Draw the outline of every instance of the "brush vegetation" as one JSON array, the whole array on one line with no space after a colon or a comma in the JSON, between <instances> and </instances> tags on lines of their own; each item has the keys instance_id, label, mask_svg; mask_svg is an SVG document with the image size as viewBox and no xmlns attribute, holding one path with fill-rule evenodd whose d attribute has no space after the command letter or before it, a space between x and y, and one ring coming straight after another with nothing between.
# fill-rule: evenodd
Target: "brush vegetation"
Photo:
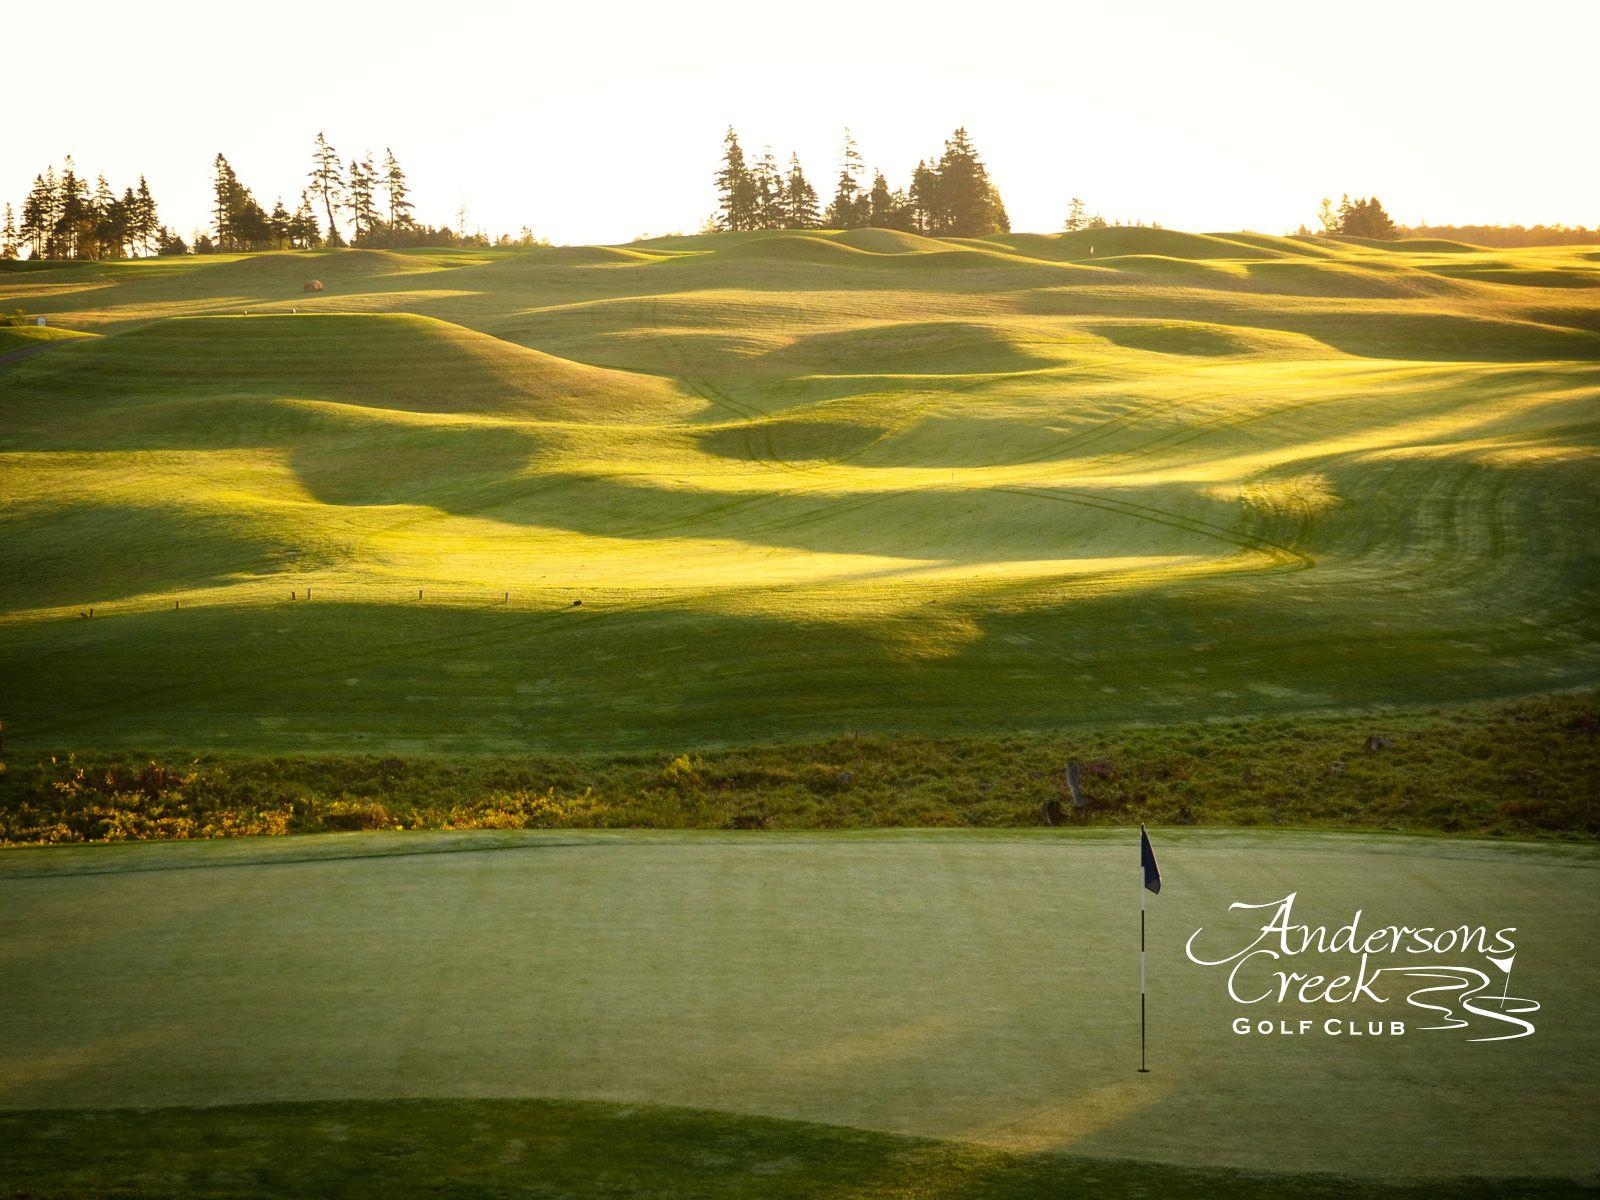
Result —
<instances>
[{"instance_id":1,"label":"brush vegetation","mask_svg":"<svg viewBox=\"0 0 1600 1200\"><path fill-rule=\"evenodd\" d=\"M101 752L16 759L0 776L0 843L78 842L391 829L599 828L816 829L891 827L1012 827L1042 824L1290 826L1529 837L1600 837L1600 696L1589 694L1371 718L1267 718L1254 721L953 740L848 736L826 742L653 755L546 755L524 758L149 756ZM1085 807L1075 809L1065 779L1065 765L1076 758Z\"/></svg>"}]
</instances>

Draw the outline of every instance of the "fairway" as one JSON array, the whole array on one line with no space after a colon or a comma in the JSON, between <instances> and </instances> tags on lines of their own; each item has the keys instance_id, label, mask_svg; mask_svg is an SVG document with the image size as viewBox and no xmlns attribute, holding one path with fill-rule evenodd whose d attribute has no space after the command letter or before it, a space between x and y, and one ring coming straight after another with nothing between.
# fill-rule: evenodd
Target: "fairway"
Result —
<instances>
[{"instance_id":1,"label":"fairway","mask_svg":"<svg viewBox=\"0 0 1600 1200\"><path fill-rule=\"evenodd\" d=\"M675 237L612 247L220 256L72 264L0 273L0 307L20 306L81 337L11 329L0 343L0 716L12 747L444 753L654 749L831 736L852 729L947 735L1490 699L1593 685L1600 676L1600 582L1591 530L1600 518L1600 255L1584 248L1485 251L1443 242L1383 243L1114 228L1055 236L934 239L882 230Z\"/></svg>"},{"instance_id":2,"label":"fairway","mask_svg":"<svg viewBox=\"0 0 1600 1200\"><path fill-rule=\"evenodd\" d=\"M5 993L0 1102L9 1111L341 1101L344 1121L399 1097L607 1102L642 1120L648 1105L707 1111L701 1121L762 1117L924 1138L994 1153L1281 1172L1301 1162L1354 1181L1455 1176L1595 1176L1600 1166L1594 1073L1600 966L1592 952L1598 860L1592 848L1357 836L1193 831L1160 835L1167 888L1150 902L1151 1074L1138 1066L1136 835L1110 831L1068 835L911 832L875 835L558 834L372 835L8 852L0 866L0 927ZM1536 1035L1476 1045L1455 1032L1413 1032L1401 1038L1237 1037L1219 977L1184 960L1183 939L1240 900L1271 901L1296 890L1306 918L1343 921L1361 907L1373 922L1518 926L1517 991L1542 1003ZM567 1121L561 1110L523 1110L525 1121Z\"/></svg>"}]
</instances>

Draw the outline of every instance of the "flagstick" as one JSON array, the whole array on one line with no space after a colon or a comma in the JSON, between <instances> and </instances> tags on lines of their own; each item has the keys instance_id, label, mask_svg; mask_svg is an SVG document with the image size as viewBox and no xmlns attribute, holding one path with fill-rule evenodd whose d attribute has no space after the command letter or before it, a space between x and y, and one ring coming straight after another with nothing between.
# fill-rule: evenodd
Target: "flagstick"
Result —
<instances>
[{"instance_id":1,"label":"flagstick","mask_svg":"<svg viewBox=\"0 0 1600 1200\"><path fill-rule=\"evenodd\" d=\"M1146 1062L1146 943L1145 933L1146 889L1141 876L1140 891L1140 968L1141 1060L1140 1073L1148 1073Z\"/></svg>"}]
</instances>

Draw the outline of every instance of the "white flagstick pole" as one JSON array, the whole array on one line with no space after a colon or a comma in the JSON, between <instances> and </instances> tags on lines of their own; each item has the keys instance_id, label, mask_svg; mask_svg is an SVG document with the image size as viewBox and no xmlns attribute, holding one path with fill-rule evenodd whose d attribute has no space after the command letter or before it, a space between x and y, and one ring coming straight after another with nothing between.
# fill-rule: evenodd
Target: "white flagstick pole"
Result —
<instances>
[{"instance_id":1,"label":"white flagstick pole","mask_svg":"<svg viewBox=\"0 0 1600 1200\"><path fill-rule=\"evenodd\" d=\"M1140 891L1140 1002L1141 1024L1141 1060L1140 1073L1148 1073L1146 1062L1146 956L1145 933L1146 889L1144 885L1143 870L1141 870Z\"/></svg>"}]
</instances>

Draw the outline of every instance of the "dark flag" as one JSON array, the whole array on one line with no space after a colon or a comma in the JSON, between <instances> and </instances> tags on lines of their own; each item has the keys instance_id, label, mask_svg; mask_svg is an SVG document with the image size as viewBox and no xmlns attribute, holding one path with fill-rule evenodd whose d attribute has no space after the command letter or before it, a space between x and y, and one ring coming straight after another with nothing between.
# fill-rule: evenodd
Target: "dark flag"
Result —
<instances>
[{"instance_id":1,"label":"dark flag","mask_svg":"<svg viewBox=\"0 0 1600 1200\"><path fill-rule=\"evenodd\" d=\"M1140 1073L1147 1073L1146 1052L1146 963L1145 892L1159 893L1161 889L1161 877L1147 832L1141 822L1141 861L1143 880L1140 895L1140 1042L1141 1058Z\"/></svg>"},{"instance_id":2,"label":"dark flag","mask_svg":"<svg viewBox=\"0 0 1600 1200\"><path fill-rule=\"evenodd\" d=\"M1161 890L1161 876L1148 835L1141 823L1141 862L1143 873L1143 887L1153 893L1159 894Z\"/></svg>"}]
</instances>

